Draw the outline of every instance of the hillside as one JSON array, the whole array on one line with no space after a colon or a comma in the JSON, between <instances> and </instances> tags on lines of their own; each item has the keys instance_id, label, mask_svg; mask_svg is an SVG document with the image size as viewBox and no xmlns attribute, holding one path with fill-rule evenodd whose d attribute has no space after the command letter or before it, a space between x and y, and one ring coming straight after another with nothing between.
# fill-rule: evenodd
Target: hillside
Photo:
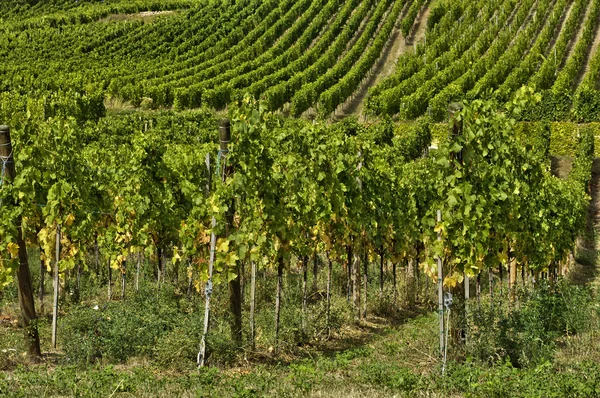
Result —
<instances>
[{"instance_id":1,"label":"hillside","mask_svg":"<svg viewBox=\"0 0 600 398\"><path fill-rule=\"evenodd\" d=\"M48 0L28 6L19 1L4 3L3 32L0 40L2 90L105 90L111 104L183 109L204 106L220 109L247 93L265 99L271 109L282 109L297 117L306 112L326 118L335 112L350 113L364 107L369 115L395 115L402 119L414 119L426 113L438 121L443 120L448 102L485 97L494 89L493 98L505 103L521 85L527 84L544 93L542 103L528 114L529 119L600 121L596 108L600 67L598 47L600 8L598 0L510 0L478 1L368 0L269 1L245 0L226 2L175 0L164 2L142 1L86 1Z\"/></svg>"},{"instance_id":2,"label":"hillside","mask_svg":"<svg viewBox=\"0 0 600 398\"><path fill-rule=\"evenodd\" d=\"M14 0L0 2L0 353L0 396L116 396L511 397L600 397L598 275L600 175L600 0Z\"/></svg>"}]
</instances>

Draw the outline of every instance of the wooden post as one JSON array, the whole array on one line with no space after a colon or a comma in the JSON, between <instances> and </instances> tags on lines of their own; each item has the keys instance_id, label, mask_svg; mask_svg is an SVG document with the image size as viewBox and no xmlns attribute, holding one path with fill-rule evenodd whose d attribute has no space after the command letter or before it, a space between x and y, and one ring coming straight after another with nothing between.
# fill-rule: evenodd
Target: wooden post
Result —
<instances>
[{"instance_id":1,"label":"wooden post","mask_svg":"<svg viewBox=\"0 0 600 398\"><path fill-rule=\"evenodd\" d=\"M380 296L383 296L384 284L384 248L382 243L380 250L380 267L379 284Z\"/></svg>"},{"instance_id":2,"label":"wooden post","mask_svg":"<svg viewBox=\"0 0 600 398\"><path fill-rule=\"evenodd\" d=\"M41 258L42 249L40 245L39 251L40 249L40 282L39 286L38 297L40 301L40 313L43 314L44 310L44 304L45 286L45 282L46 266L44 262Z\"/></svg>"},{"instance_id":3,"label":"wooden post","mask_svg":"<svg viewBox=\"0 0 600 398\"><path fill-rule=\"evenodd\" d=\"M317 280L318 272L318 257L316 249L314 253L313 264L313 274L312 289L313 293L317 292L318 288Z\"/></svg>"},{"instance_id":4,"label":"wooden post","mask_svg":"<svg viewBox=\"0 0 600 398\"><path fill-rule=\"evenodd\" d=\"M107 297L109 301L112 299L112 269L110 261L110 255L107 262L108 268L108 280Z\"/></svg>"},{"instance_id":5,"label":"wooden post","mask_svg":"<svg viewBox=\"0 0 600 398\"><path fill-rule=\"evenodd\" d=\"M256 262L252 260L251 265L251 290L250 295L251 293L250 302L250 334L251 344L252 350L255 350L255 321L254 317L255 311L255 303L256 281Z\"/></svg>"},{"instance_id":6,"label":"wooden post","mask_svg":"<svg viewBox=\"0 0 600 398\"><path fill-rule=\"evenodd\" d=\"M444 352L444 308L443 285L443 269L442 258L438 254L437 258L438 284L438 305L439 327L440 354L443 358ZM441 223L442 219L441 210L437 210L437 222ZM438 231L438 241L442 241L441 231Z\"/></svg>"},{"instance_id":7,"label":"wooden post","mask_svg":"<svg viewBox=\"0 0 600 398\"><path fill-rule=\"evenodd\" d=\"M141 257L141 253L138 253L137 260L136 270L135 289L137 292L139 289L139 282Z\"/></svg>"},{"instance_id":8,"label":"wooden post","mask_svg":"<svg viewBox=\"0 0 600 398\"><path fill-rule=\"evenodd\" d=\"M77 269L76 284L77 294L78 300L79 300L81 288L81 276L82 274L81 261L78 261L77 264Z\"/></svg>"},{"instance_id":9,"label":"wooden post","mask_svg":"<svg viewBox=\"0 0 600 398\"><path fill-rule=\"evenodd\" d=\"M354 321L359 322L361 318L360 299L360 257L359 250L354 250L352 270L352 305L354 316Z\"/></svg>"},{"instance_id":10,"label":"wooden post","mask_svg":"<svg viewBox=\"0 0 600 398\"><path fill-rule=\"evenodd\" d=\"M307 304L307 287L308 263L309 259L306 255L303 257L302 264L303 279L302 282L302 314L301 327L303 332L307 331L306 330Z\"/></svg>"},{"instance_id":11,"label":"wooden post","mask_svg":"<svg viewBox=\"0 0 600 398\"><path fill-rule=\"evenodd\" d=\"M517 270L516 258L511 253L509 248L509 260L508 264L509 270L509 279L508 283L509 287L510 301L514 301L516 297Z\"/></svg>"},{"instance_id":12,"label":"wooden post","mask_svg":"<svg viewBox=\"0 0 600 398\"><path fill-rule=\"evenodd\" d=\"M347 285L346 289L347 301L350 302L352 297L352 291L353 287L352 282L352 264L353 260L352 249L352 245L348 245L347 248Z\"/></svg>"},{"instance_id":13,"label":"wooden post","mask_svg":"<svg viewBox=\"0 0 600 398\"><path fill-rule=\"evenodd\" d=\"M502 296L503 292L503 265L501 262L499 265L499 275L500 293L500 297Z\"/></svg>"},{"instance_id":14,"label":"wooden post","mask_svg":"<svg viewBox=\"0 0 600 398\"><path fill-rule=\"evenodd\" d=\"M494 277L493 272L491 267L489 268L488 269L488 283L490 299L491 301L493 298L493 281Z\"/></svg>"},{"instance_id":15,"label":"wooden post","mask_svg":"<svg viewBox=\"0 0 600 398\"><path fill-rule=\"evenodd\" d=\"M41 355L38 330L35 320L37 319L35 308L33 289L32 281L29 266L25 240L23 236L22 223L22 218L19 216L17 220L17 238L19 265L17 272L18 292L19 302L25 333L25 339L28 355L32 360L37 360ZM10 136L10 127L3 125L0 128L0 186L5 182L12 182L16 176L16 171L14 162L12 142Z\"/></svg>"},{"instance_id":16,"label":"wooden post","mask_svg":"<svg viewBox=\"0 0 600 398\"><path fill-rule=\"evenodd\" d=\"M95 269L95 270L97 278L99 275L100 268L99 261L99 248L97 240L97 236L95 239L94 248Z\"/></svg>"},{"instance_id":17,"label":"wooden post","mask_svg":"<svg viewBox=\"0 0 600 398\"><path fill-rule=\"evenodd\" d=\"M157 243L156 251L157 257L157 282L160 288L161 280L162 278L164 281L164 277L162 275L164 271L163 262L163 257L162 248L160 247L160 243Z\"/></svg>"},{"instance_id":18,"label":"wooden post","mask_svg":"<svg viewBox=\"0 0 600 398\"><path fill-rule=\"evenodd\" d=\"M477 275L476 284L476 296L477 300L478 308L480 308L481 302L481 270L479 270Z\"/></svg>"},{"instance_id":19,"label":"wooden post","mask_svg":"<svg viewBox=\"0 0 600 398\"><path fill-rule=\"evenodd\" d=\"M397 265L396 261L393 261L392 265L393 269L392 271L393 273L393 297L395 303L397 300Z\"/></svg>"},{"instance_id":20,"label":"wooden post","mask_svg":"<svg viewBox=\"0 0 600 398\"><path fill-rule=\"evenodd\" d=\"M278 257L277 278L276 298L275 307L275 338L276 342L275 349L275 354L279 354L279 340L280 320L280 316L282 296L283 275L284 265L284 258L282 253Z\"/></svg>"},{"instance_id":21,"label":"wooden post","mask_svg":"<svg viewBox=\"0 0 600 398\"><path fill-rule=\"evenodd\" d=\"M208 350L206 339L209 330L210 322L210 303L213 287L212 283L213 269L215 257L216 237L214 230L216 226L216 220L213 216L212 223L211 244L209 262L208 279L205 290L206 294L204 324L203 332L199 352L197 358L197 363L200 368L207 364ZM228 283L230 307L233 316L231 328L233 340L239 345L242 338L241 299L241 291L239 269L236 278ZM228 145L231 136L230 127L230 123L228 119L223 119L219 121L219 139L220 143L219 162L223 168L219 170L221 182L225 182L228 174L233 172L232 167L226 165L228 150ZM226 216L227 222L225 226L225 236L228 236L230 228L233 223L233 202ZM206 186L206 194L208 195L210 188L210 155L206 156L206 164L208 172L208 180Z\"/></svg>"},{"instance_id":22,"label":"wooden post","mask_svg":"<svg viewBox=\"0 0 600 398\"><path fill-rule=\"evenodd\" d=\"M56 238L55 259L53 281L53 304L52 327L52 346L55 350L57 346L57 320L58 316L59 296L60 283L59 282L59 272L60 250L60 241L61 225L57 223Z\"/></svg>"},{"instance_id":23,"label":"wooden post","mask_svg":"<svg viewBox=\"0 0 600 398\"><path fill-rule=\"evenodd\" d=\"M121 273L121 299L122 301L125 297L126 279L126 262L124 262L122 266Z\"/></svg>"},{"instance_id":24,"label":"wooden post","mask_svg":"<svg viewBox=\"0 0 600 398\"><path fill-rule=\"evenodd\" d=\"M417 242L416 247L416 254L414 262L414 283L415 303L419 303L420 285L420 269L419 265L420 257L420 246L419 242Z\"/></svg>"},{"instance_id":25,"label":"wooden post","mask_svg":"<svg viewBox=\"0 0 600 398\"><path fill-rule=\"evenodd\" d=\"M327 252L328 267L327 276L327 285L326 292L327 296L326 311L326 324L328 328L330 325L330 317L331 295L332 273L332 262L329 255L329 252Z\"/></svg>"},{"instance_id":26,"label":"wooden post","mask_svg":"<svg viewBox=\"0 0 600 398\"><path fill-rule=\"evenodd\" d=\"M242 304L241 277L240 266L238 262L235 271L236 277L228 282L229 292L229 296L230 310L232 314L231 321L231 328L232 340L240 347L242 343ZM230 121L227 119L221 119L219 124L220 157L222 168L222 181L225 182L227 176L233 174L233 166L227 164L228 144L231 139L231 134ZM229 236L231 230L233 225L234 211L234 203L233 199L226 214L225 237Z\"/></svg>"},{"instance_id":27,"label":"wooden post","mask_svg":"<svg viewBox=\"0 0 600 398\"><path fill-rule=\"evenodd\" d=\"M367 289L368 291L368 270L369 260L368 251L365 247L364 251L363 270L363 302L362 316L365 320L367 315L368 294Z\"/></svg>"}]
</instances>

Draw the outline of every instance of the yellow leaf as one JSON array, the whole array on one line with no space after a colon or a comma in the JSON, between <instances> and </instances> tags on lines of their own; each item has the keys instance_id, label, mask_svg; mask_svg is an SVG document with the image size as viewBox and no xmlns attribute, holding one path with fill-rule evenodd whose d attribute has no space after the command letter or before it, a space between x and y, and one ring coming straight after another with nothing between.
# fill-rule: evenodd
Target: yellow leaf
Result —
<instances>
[{"instance_id":1,"label":"yellow leaf","mask_svg":"<svg viewBox=\"0 0 600 398\"><path fill-rule=\"evenodd\" d=\"M173 262L175 263L176 260L181 260L181 256L179 255L179 251L178 247L174 247L173 250Z\"/></svg>"},{"instance_id":2,"label":"yellow leaf","mask_svg":"<svg viewBox=\"0 0 600 398\"><path fill-rule=\"evenodd\" d=\"M12 258L16 258L18 255L19 250L19 246L16 244L12 242L10 242L7 247L8 251L11 255Z\"/></svg>"},{"instance_id":3,"label":"yellow leaf","mask_svg":"<svg viewBox=\"0 0 600 398\"><path fill-rule=\"evenodd\" d=\"M219 243L217 245L217 252L226 253L229 251L229 241L226 239L219 239Z\"/></svg>"},{"instance_id":4,"label":"yellow leaf","mask_svg":"<svg viewBox=\"0 0 600 398\"><path fill-rule=\"evenodd\" d=\"M229 253L226 258L226 264L230 266L235 266L237 261L239 258L236 253L231 252L233 253Z\"/></svg>"},{"instance_id":5,"label":"yellow leaf","mask_svg":"<svg viewBox=\"0 0 600 398\"><path fill-rule=\"evenodd\" d=\"M444 286L451 288L455 287L456 286L463 281L464 278L462 274L458 272L454 272L451 276L447 276L444 280Z\"/></svg>"},{"instance_id":6,"label":"yellow leaf","mask_svg":"<svg viewBox=\"0 0 600 398\"><path fill-rule=\"evenodd\" d=\"M68 227L70 227L73 223L75 219L75 216L73 214L69 214L65 220L64 224Z\"/></svg>"},{"instance_id":7,"label":"yellow leaf","mask_svg":"<svg viewBox=\"0 0 600 398\"><path fill-rule=\"evenodd\" d=\"M508 261L508 253L506 252L499 252L498 255L499 261L502 263L507 263Z\"/></svg>"}]
</instances>

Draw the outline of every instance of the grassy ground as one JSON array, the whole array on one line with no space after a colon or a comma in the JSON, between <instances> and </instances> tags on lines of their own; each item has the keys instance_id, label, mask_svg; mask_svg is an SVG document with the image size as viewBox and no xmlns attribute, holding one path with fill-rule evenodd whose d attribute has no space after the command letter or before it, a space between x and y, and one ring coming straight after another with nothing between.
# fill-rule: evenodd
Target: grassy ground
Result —
<instances>
[{"instance_id":1,"label":"grassy ground","mask_svg":"<svg viewBox=\"0 0 600 398\"><path fill-rule=\"evenodd\" d=\"M595 316L594 325L583 333L560 337L552 359L530 367L516 368L507 363L485 364L475 359L464 359L465 352L451 348L447 374L442 378L437 345L437 317L434 312L424 311L398 313L394 318L371 317L357 326L344 325L327 341L307 345L278 357L270 354L264 346L262 352L247 352L230 364L198 370L182 356L179 363L170 363L166 367L147 357L131 357L122 363L112 364L101 361L93 365L67 365L64 352L49 351L49 322L45 319L40 323L46 356L43 364L26 365L20 352L2 348L4 371L0 372L0 395L10 397L69 397L74 396L103 397L214 397L218 396L239 397L360 397L364 396L377 397L587 397L600 396L600 328ZM11 320L0 328L0 347L19 347L21 334ZM598 313L598 304L592 304Z\"/></svg>"},{"instance_id":2,"label":"grassy ground","mask_svg":"<svg viewBox=\"0 0 600 398\"><path fill-rule=\"evenodd\" d=\"M518 369L502 364L489 367L474 363L450 363L446 377L440 376L440 363L436 354L436 330L437 320L435 314L425 314L397 326L377 318L346 334L346 340L336 342L341 345L286 362L272 360L224 369L213 368L176 371L157 367L148 362L132 360L125 364L78 368L74 366L55 366L49 357L49 363L32 367L18 366L14 369L0 374L0 390L4 396L69 396L210 397L221 396L242 397L261 396L284 397L308 396L317 397L373 397L412 396L433 397L492 396L555 397L598 396L600 392L600 349L597 329L578 337L564 338L553 362L547 362L534 368Z\"/></svg>"},{"instance_id":3,"label":"grassy ground","mask_svg":"<svg viewBox=\"0 0 600 398\"><path fill-rule=\"evenodd\" d=\"M474 317L471 342L467 348L450 347L446 374L441 376L442 365L438 351L438 319L427 296L421 295L421 305L408 308L392 304L388 290L383 299L376 299L379 287L375 277L371 283L369 317L357 325L352 323L348 304L342 291L335 291L332 309L334 329L324 334L322 304L318 298L309 303L308 322L314 327L302 337L299 333L301 276L291 270L287 276L282 315L282 337L285 342L280 355L273 354L272 307L273 277L258 278L257 349L233 348L228 338L226 291L215 290L215 309L213 366L197 371L195 363L203 302L201 296L188 300L185 293L172 287L159 290L150 282L143 282L139 294L129 293L127 300L106 302L104 274L82 278L82 296L76 300L71 298L72 288L68 288L62 306L58 351L50 348L49 296L39 324L45 360L39 364L28 364L23 354L22 331L19 327L15 289L5 290L0 300L0 396L15 397L222 397L541 397L600 397L600 306L598 302L598 240L596 232L600 218L600 162L596 162L587 234L581 239L577 254L577 262L568 279L573 283L549 295L530 298L513 306L506 297L501 306L496 292L495 304L483 297L480 315ZM569 319L557 334L537 327L554 316ZM31 264L35 283L39 280L39 264ZM342 273L334 275L335 286L344 286ZM432 284L421 284L423 291L433 295ZM400 302L404 302L404 287L400 278ZM484 278L482 290L487 291L487 282ZM146 279L152 279L151 268Z\"/></svg>"}]
</instances>

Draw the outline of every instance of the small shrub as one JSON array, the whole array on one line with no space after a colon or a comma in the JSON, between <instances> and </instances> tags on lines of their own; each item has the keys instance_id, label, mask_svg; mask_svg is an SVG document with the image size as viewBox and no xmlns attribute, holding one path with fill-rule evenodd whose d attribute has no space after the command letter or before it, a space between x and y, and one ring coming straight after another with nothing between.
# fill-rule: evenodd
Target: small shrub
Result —
<instances>
[{"instance_id":1,"label":"small shrub","mask_svg":"<svg viewBox=\"0 0 600 398\"><path fill-rule=\"evenodd\" d=\"M535 367L551 359L556 347L555 340L561 336L583 332L588 329L591 316L591 295L587 289L561 281L553 285L544 283L529 292L525 292L520 295L519 302L512 305L486 302L482 303L481 307L472 309L469 320L469 337L467 345L467 354L473 358L490 363L509 361L514 367Z\"/></svg>"},{"instance_id":2,"label":"small shrub","mask_svg":"<svg viewBox=\"0 0 600 398\"><path fill-rule=\"evenodd\" d=\"M187 327L178 326L166 333L159 337L153 350L155 360L158 365L182 371L193 369L196 363L197 354L199 349L199 343L201 339L201 332L199 329L200 323L197 328L187 326Z\"/></svg>"},{"instance_id":3,"label":"small shrub","mask_svg":"<svg viewBox=\"0 0 600 398\"><path fill-rule=\"evenodd\" d=\"M165 288L159 291L141 290L125 302L110 302L101 307L77 306L63 319L62 336L66 362L79 364L92 363L102 360L113 362L123 362L134 356L151 356L158 339L176 326L182 314L179 310L172 290Z\"/></svg>"},{"instance_id":4,"label":"small shrub","mask_svg":"<svg viewBox=\"0 0 600 398\"><path fill-rule=\"evenodd\" d=\"M360 365L360 376L364 382L370 384L378 386L385 386L395 391L412 391L417 386L419 379L417 376L408 369L387 363L373 362L369 363L365 362Z\"/></svg>"}]
</instances>

